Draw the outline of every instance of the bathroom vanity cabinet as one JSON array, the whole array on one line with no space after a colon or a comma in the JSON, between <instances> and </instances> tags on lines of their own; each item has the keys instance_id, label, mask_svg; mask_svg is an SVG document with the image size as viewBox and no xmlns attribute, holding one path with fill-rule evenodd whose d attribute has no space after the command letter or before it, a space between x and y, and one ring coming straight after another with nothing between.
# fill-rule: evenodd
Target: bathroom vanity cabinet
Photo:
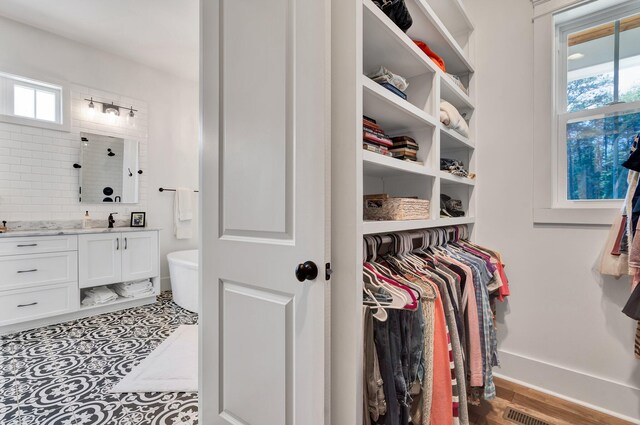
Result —
<instances>
[{"instance_id":1,"label":"bathroom vanity cabinet","mask_svg":"<svg viewBox=\"0 0 640 425\"><path fill-rule=\"evenodd\" d=\"M81 317L152 303L160 290L159 266L160 258L158 229L117 228L113 229L76 229L48 231L18 232L0 235L0 334L42 326ZM119 298L106 304L91 306L81 306L82 289L150 278L154 287L153 294L138 298Z\"/></svg>"},{"instance_id":2,"label":"bathroom vanity cabinet","mask_svg":"<svg viewBox=\"0 0 640 425\"><path fill-rule=\"evenodd\" d=\"M149 231L82 235L78 235L79 281L79 288L86 288L95 286L155 277L158 273L159 259L157 254L158 238L157 232Z\"/></svg>"}]
</instances>

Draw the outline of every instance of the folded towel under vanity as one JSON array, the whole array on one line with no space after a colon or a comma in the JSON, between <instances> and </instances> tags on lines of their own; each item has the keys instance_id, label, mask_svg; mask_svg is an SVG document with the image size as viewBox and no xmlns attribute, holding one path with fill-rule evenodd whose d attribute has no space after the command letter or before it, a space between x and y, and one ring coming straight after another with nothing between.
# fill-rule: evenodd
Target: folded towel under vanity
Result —
<instances>
[{"instance_id":1,"label":"folded towel under vanity","mask_svg":"<svg viewBox=\"0 0 640 425\"><path fill-rule=\"evenodd\" d=\"M134 297L141 297L148 296L152 295L154 290L152 282L148 279L144 280L129 282L125 282L114 285L114 289L117 294L123 297L129 298Z\"/></svg>"},{"instance_id":2,"label":"folded towel under vanity","mask_svg":"<svg viewBox=\"0 0 640 425\"><path fill-rule=\"evenodd\" d=\"M193 209L192 205L193 191L189 189L178 187L180 188L176 188L174 202L174 232L177 239L188 239L192 238L192 229Z\"/></svg>"},{"instance_id":3,"label":"folded towel under vanity","mask_svg":"<svg viewBox=\"0 0 640 425\"><path fill-rule=\"evenodd\" d=\"M99 305L114 301L118 298L118 294L106 286L100 286L92 288L83 290L83 297L81 304L84 306L88 306Z\"/></svg>"}]
</instances>

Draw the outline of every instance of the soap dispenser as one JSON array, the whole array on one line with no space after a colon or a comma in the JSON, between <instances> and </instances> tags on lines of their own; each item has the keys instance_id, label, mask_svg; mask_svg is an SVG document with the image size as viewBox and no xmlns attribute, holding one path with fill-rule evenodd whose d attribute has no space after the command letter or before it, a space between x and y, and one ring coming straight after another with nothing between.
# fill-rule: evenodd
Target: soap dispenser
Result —
<instances>
[{"instance_id":1,"label":"soap dispenser","mask_svg":"<svg viewBox=\"0 0 640 425\"><path fill-rule=\"evenodd\" d=\"M82 221L82 228L84 229L86 229L90 228L91 217L90 216L88 211L86 211Z\"/></svg>"}]
</instances>

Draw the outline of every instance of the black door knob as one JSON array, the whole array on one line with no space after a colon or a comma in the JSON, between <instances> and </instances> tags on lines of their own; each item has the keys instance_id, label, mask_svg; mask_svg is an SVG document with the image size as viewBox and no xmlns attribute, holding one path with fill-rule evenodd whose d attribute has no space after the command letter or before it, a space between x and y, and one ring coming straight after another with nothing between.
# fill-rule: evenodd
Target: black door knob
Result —
<instances>
[{"instance_id":1,"label":"black door knob","mask_svg":"<svg viewBox=\"0 0 640 425\"><path fill-rule=\"evenodd\" d=\"M306 261L306 262L298 265L295 272L296 278L301 282L308 280L313 280L317 278L318 274L318 269L315 263L311 261Z\"/></svg>"}]
</instances>

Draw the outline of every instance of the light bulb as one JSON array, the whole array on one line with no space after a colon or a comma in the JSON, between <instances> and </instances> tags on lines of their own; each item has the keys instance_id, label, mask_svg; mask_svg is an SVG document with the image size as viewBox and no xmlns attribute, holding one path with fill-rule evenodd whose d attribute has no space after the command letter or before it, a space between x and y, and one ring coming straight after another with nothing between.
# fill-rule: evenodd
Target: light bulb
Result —
<instances>
[{"instance_id":1,"label":"light bulb","mask_svg":"<svg viewBox=\"0 0 640 425\"><path fill-rule=\"evenodd\" d=\"M108 110L106 116L107 114L107 118L108 122L113 124L113 123L117 122L118 116L118 114L114 111L116 110Z\"/></svg>"},{"instance_id":2,"label":"light bulb","mask_svg":"<svg viewBox=\"0 0 640 425\"><path fill-rule=\"evenodd\" d=\"M135 125L135 115L132 107L131 107L129 112L127 113L126 120L127 125L131 126L129 127L134 127Z\"/></svg>"},{"instance_id":3,"label":"light bulb","mask_svg":"<svg viewBox=\"0 0 640 425\"><path fill-rule=\"evenodd\" d=\"M92 97L88 106L87 114L90 119L92 119L95 115L95 106L93 102Z\"/></svg>"}]
</instances>

